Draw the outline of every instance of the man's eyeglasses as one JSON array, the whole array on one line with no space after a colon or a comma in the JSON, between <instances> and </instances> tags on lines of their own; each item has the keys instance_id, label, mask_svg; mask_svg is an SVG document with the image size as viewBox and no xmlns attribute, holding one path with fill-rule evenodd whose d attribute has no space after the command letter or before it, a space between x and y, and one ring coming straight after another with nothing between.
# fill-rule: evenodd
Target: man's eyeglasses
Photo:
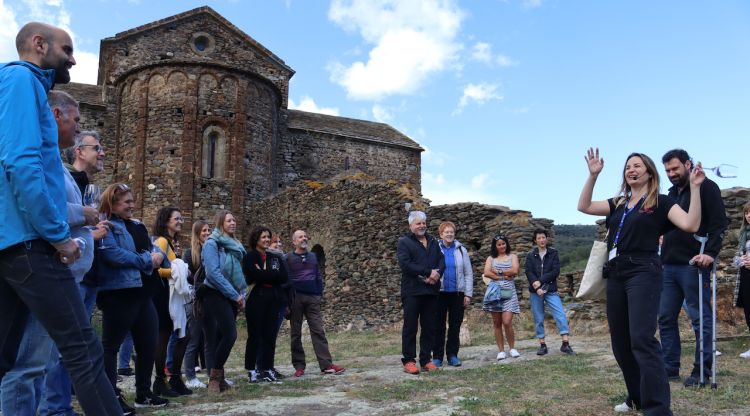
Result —
<instances>
[{"instance_id":1,"label":"man's eyeglasses","mask_svg":"<svg viewBox=\"0 0 750 416\"><path fill-rule=\"evenodd\" d=\"M99 144L92 145L90 144L82 144L78 147L92 147L94 151L98 153L103 151L103 147Z\"/></svg>"}]
</instances>

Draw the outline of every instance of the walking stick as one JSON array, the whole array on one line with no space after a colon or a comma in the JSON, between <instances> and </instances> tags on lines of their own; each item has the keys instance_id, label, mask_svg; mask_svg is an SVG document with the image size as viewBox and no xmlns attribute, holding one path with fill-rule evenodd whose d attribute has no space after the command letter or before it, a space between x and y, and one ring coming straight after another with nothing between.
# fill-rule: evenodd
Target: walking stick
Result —
<instances>
[{"instance_id":1,"label":"walking stick","mask_svg":"<svg viewBox=\"0 0 750 416\"><path fill-rule=\"evenodd\" d=\"M700 387L705 387L705 379L703 362L704 348L704 342L703 329L704 325L703 320L703 296L702 292L703 282L702 270L698 266L699 278L699 291L698 295L699 299L699 346L700 358L699 362L700 366ZM704 236L700 236L694 233L693 237L701 243L699 254L701 256L704 252L705 245L708 239L708 235ZM689 262L690 265L694 265L692 258Z\"/></svg>"}]
</instances>

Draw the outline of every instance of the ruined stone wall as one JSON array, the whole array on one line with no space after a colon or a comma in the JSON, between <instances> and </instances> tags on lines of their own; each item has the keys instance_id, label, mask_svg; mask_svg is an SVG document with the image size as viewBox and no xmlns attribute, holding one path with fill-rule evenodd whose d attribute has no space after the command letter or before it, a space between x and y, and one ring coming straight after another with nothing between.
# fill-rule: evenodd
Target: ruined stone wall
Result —
<instances>
[{"instance_id":1,"label":"ruined stone wall","mask_svg":"<svg viewBox=\"0 0 750 416\"><path fill-rule=\"evenodd\" d=\"M301 180L327 180L340 173L350 170L359 171L383 181L393 180L400 183L409 183L419 189L421 170L420 153L412 149L378 144L331 134L289 129L282 138L277 156L280 173L280 184L285 187Z\"/></svg>"},{"instance_id":2,"label":"ruined stone wall","mask_svg":"<svg viewBox=\"0 0 750 416\"><path fill-rule=\"evenodd\" d=\"M311 237L311 246L320 245L325 254L325 306L326 326L330 329L365 328L378 327L401 321L400 281L401 275L395 251L398 238L408 232L406 203L410 203L412 209L425 209L426 205L414 188L391 181L386 183L366 180L365 174L340 179L328 184L311 181L291 187L284 192L262 200L250 208L247 217L245 236L256 225L265 225L281 233L287 251L291 250L290 239L295 229L305 229ZM480 302L484 289L480 276L492 236L500 232L507 234L518 248L516 252L521 258L530 246L530 233L537 227L551 229L551 220L533 218L528 212L477 204L461 204L428 208L429 232L435 234L441 219L451 219L458 226L458 238L468 246L476 274L475 302ZM518 292L527 289L525 277L519 276Z\"/></svg>"}]
</instances>

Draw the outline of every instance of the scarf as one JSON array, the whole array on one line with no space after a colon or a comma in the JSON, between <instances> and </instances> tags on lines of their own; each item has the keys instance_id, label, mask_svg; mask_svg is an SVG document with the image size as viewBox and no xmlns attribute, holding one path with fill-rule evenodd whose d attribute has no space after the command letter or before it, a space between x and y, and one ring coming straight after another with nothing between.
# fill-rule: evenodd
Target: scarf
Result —
<instances>
[{"instance_id":1,"label":"scarf","mask_svg":"<svg viewBox=\"0 0 750 416\"><path fill-rule=\"evenodd\" d=\"M740 230L739 232L738 241L739 241L738 246L738 251L739 255L746 254L746 246L748 230L748 226L747 225L743 223L743 225Z\"/></svg>"},{"instance_id":2,"label":"scarf","mask_svg":"<svg viewBox=\"0 0 750 416\"><path fill-rule=\"evenodd\" d=\"M242 268L242 260L246 254L246 250L239 241L215 229L209 237L215 241L218 247L223 248L226 254L226 258L225 262L222 266L222 272L236 290L241 293L247 288Z\"/></svg>"}]
</instances>

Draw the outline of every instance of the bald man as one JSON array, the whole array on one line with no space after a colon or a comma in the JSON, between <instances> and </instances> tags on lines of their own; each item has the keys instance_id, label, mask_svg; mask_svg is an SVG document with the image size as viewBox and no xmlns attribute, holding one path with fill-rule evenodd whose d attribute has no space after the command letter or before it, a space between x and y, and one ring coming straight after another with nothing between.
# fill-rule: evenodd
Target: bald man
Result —
<instances>
[{"instance_id":1,"label":"bald man","mask_svg":"<svg viewBox=\"0 0 750 416\"><path fill-rule=\"evenodd\" d=\"M87 415L122 415L123 411L103 370L101 345L89 322L74 278L68 266L82 255L78 245L72 238L67 219L67 204L64 168L59 154L57 123L48 105L47 94L55 83L67 83L70 79L69 69L75 64L72 40L64 30L43 23L31 22L22 27L16 38L19 60L0 66L0 199L3 203L3 219L0 223L0 317L0 379L13 366L19 349L20 338L30 313L39 321L59 348L76 390L78 400Z\"/></svg>"}]
</instances>

